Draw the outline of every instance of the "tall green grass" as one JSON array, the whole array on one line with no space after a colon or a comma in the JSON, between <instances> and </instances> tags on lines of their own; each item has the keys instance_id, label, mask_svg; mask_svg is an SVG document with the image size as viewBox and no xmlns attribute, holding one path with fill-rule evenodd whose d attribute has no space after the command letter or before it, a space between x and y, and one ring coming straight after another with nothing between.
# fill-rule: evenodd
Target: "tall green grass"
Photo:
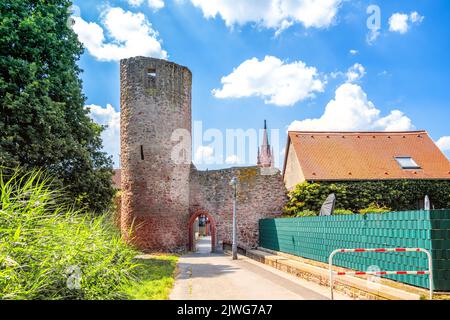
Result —
<instances>
[{"instance_id":1,"label":"tall green grass","mask_svg":"<svg viewBox=\"0 0 450 320\"><path fill-rule=\"evenodd\" d=\"M125 299L130 297L123 291L133 283L136 251L125 244L110 222L108 217L98 217L73 209L71 202L65 199L64 193L53 188L51 179L40 171L25 172L21 170L0 169L0 299Z\"/></svg>"}]
</instances>

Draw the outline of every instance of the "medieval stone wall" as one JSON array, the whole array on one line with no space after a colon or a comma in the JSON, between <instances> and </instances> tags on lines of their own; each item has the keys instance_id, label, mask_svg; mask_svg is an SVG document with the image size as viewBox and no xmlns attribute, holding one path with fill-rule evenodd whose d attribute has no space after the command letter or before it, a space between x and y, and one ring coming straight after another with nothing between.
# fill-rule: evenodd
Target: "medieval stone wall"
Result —
<instances>
[{"instance_id":1,"label":"medieval stone wall","mask_svg":"<svg viewBox=\"0 0 450 320\"><path fill-rule=\"evenodd\" d=\"M280 213L286 199L286 192L281 175L278 171L274 174L268 174L266 168L241 168L202 172L196 170L191 163L192 154L191 139L191 90L192 74L187 68L164 60L140 57L122 60L120 64L121 86L121 181L122 193L120 221L123 235L140 249L151 251L181 251L187 249L192 235L190 224L201 212L210 215L216 229L215 246L221 242L231 243L233 192L229 182L235 175L238 179L238 232L239 246L244 248L255 247L258 241L258 227L259 219L274 216ZM179 148L183 133L187 139L181 148Z\"/></svg>"},{"instance_id":2,"label":"medieval stone wall","mask_svg":"<svg viewBox=\"0 0 450 320\"><path fill-rule=\"evenodd\" d=\"M236 168L212 171L197 171L194 167L191 172L190 193L190 211L191 217L199 212L208 213L214 220L217 231L216 246L220 243L232 243L233 188L229 183L234 176L238 179L237 206L237 224L238 246L244 248L252 248L258 245L259 230L258 226L261 219L280 215L287 198L286 191L281 174L278 170L272 172L276 174L268 174L264 168L252 167Z\"/></svg>"}]
</instances>

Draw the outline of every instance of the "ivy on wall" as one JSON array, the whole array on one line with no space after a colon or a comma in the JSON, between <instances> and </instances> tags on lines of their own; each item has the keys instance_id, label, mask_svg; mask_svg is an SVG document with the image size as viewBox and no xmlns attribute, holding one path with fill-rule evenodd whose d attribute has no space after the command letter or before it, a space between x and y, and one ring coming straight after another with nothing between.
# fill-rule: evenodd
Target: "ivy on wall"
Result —
<instances>
[{"instance_id":1,"label":"ivy on wall","mask_svg":"<svg viewBox=\"0 0 450 320\"><path fill-rule=\"evenodd\" d=\"M289 193L289 200L284 210L286 215L297 215L302 212L319 212L322 205L329 194L334 193L337 199L336 204L336 209L365 213L369 211L377 212L377 208L382 212L388 210L396 211L413 210L421 209L421 201L428 195L435 209L450 209L450 180L386 180L384 181L361 181L329 182L311 183L305 182L297 185L295 189Z\"/></svg>"}]
</instances>

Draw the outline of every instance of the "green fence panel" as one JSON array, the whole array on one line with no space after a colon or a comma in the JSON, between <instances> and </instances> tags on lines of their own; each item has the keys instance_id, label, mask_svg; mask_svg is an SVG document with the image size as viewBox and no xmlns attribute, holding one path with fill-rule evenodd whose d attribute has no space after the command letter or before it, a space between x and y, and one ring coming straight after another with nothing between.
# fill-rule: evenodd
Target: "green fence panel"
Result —
<instances>
[{"instance_id":1,"label":"green fence panel","mask_svg":"<svg viewBox=\"0 0 450 320\"><path fill-rule=\"evenodd\" d=\"M261 247L327 263L328 258L332 251L341 248L375 248L420 247L432 251L435 291L450 291L450 210L434 210L432 211L417 211L393 212L382 214L352 215L316 217L265 219L259 221L259 242ZM335 260L336 265L361 271L371 268L378 268L384 271L405 271L428 270L427 256L423 253L410 252L412 253L345 253L336 255ZM428 288L427 275L409 276L400 276L385 276L387 278L420 287Z\"/></svg>"}]
</instances>

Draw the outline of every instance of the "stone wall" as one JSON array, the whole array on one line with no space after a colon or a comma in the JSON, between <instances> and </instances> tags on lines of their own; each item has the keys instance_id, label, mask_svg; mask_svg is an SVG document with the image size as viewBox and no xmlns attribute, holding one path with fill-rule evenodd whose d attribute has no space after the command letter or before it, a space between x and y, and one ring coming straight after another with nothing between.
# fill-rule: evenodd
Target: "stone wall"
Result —
<instances>
[{"instance_id":1,"label":"stone wall","mask_svg":"<svg viewBox=\"0 0 450 320\"><path fill-rule=\"evenodd\" d=\"M278 170L271 170L255 167L248 167L244 168L236 168L213 171L198 171L193 168L191 172L190 193L190 215L195 215L199 212L206 212L213 218L217 230L216 247L220 243L231 243L232 232L233 190L229 183L233 177L237 177L238 181L237 212L237 223L238 245L243 248L253 248L258 245L259 229L258 224L260 219L274 217L281 214L286 200L286 191L281 174Z\"/></svg>"},{"instance_id":2,"label":"stone wall","mask_svg":"<svg viewBox=\"0 0 450 320\"><path fill-rule=\"evenodd\" d=\"M188 68L163 60L140 57L121 60L120 66L121 86L121 181L122 193L120 221L122 233L126 239L144 251L185 251L193 234L190 230L190 223L201 213L209 214L212 220L211 227L217 231L214 238L216 247L220 242L231 242L232 222L232 190L229 182L234 175L239 179L238 196L238 229L239 245L245 248L256 247L258 240L258 219L273 217L280 214L286 199L286 191L279 171L271 175L267 168L260 169L256 167L201 172L196 170L191 163L192 153L191 138L191 89L192 75Z\"/></svg>"}]
</instances>

